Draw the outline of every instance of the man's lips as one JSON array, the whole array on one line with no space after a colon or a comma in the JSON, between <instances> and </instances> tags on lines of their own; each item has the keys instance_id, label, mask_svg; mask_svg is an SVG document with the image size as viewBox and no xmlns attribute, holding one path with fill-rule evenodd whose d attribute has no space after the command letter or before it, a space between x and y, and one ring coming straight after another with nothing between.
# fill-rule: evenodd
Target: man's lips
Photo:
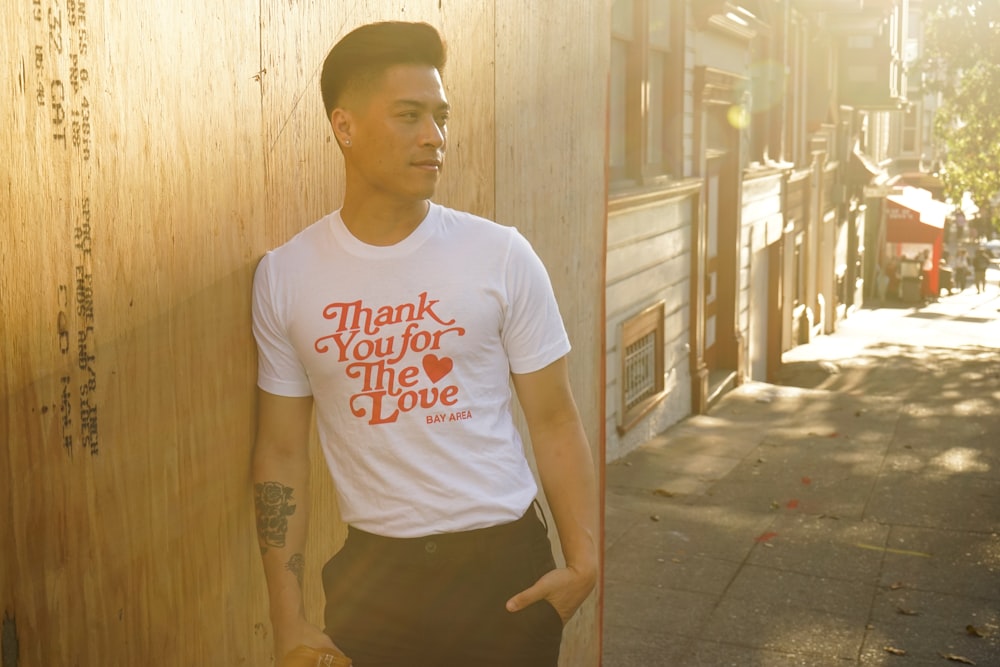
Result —
<instances>
[{"instance_id":1,"label":"man's lips","mask_svg":"<svg viewBox=\"0 0 1000 667\"><path fill-rule=\"evenodd\" d=\"M421 168L439 170L442 165L442 161L438 159L426 159L413 162L413 165Z\"/></svg>"}]
</instances>

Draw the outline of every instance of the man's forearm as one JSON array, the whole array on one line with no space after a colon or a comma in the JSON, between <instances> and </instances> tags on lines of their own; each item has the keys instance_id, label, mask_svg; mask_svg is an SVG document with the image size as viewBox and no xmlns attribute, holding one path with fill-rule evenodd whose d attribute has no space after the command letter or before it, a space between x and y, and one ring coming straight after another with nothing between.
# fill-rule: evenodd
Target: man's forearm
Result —
<instances>
[{"instance_id":1,"label":"man's forearm","mask_svg":"<svg viewBox=\"0 0 1000 667\"><path fill-rule=\"evenodd\" d=\"M307 458L285 456L268 448L266 443L259 443L254 454L252 475L258 539L268 587L271 619L275 624L304 616L302 585L305 563L304 558L309 510L309 474Z\"/></svg>"},{"instance_id":2,"label":"man's forearm","mask_svg":"<svg viewBox=\"0 0 1000 667\"><path fill-rule=\"evenodd\" d=\"M585 435L579 421L570 420L537 436L545 439L545 444L535 449L536 461L545 494L559 533L561 547L568 566L587 576L595 576L598 565L598 497L593 463Z\"/></svg>"},{"instance_id":3,"label":"man's forearm","mask_svg":"<svg viewBox=\"0 0 1000 667\"><path fill-rule=\"evenodd\" d=\"M565 357L533 373L512 376L517 395L525 414L540 479L558 530L563 553L568 566L591 579L595 579L598 566L598 494L592 456L569 383L567 361Z\"/></svg>"}]
</instances>

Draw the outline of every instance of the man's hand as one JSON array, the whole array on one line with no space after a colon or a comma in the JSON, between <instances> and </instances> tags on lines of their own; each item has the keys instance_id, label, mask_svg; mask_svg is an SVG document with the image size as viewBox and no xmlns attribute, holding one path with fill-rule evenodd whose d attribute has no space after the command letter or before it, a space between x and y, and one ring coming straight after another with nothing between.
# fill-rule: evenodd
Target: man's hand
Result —
<instances>
[{"instance_id":1,"label":"man's hand","mask_svg":"<svg viewBox=\"0 0 1000 667\"><path fill-rule=\"evenodd\" d=\"M323 648L331 648L339 650L328 636L318 627L303 619L299 619L296 621L283 624L274 623L275 664L280 667L285 656L300 645L318 649Z\"/></svg>"},{"instance_id":2,"label":"man's hand","mask_svg":"<svg viewBox=\"0 0 1000 667\"><path fill-rule=\"evenodd\" d=\"M511 598L506 605L508 611L514 612L519 611L543 599L548 601L558 613L564 624L568 622L593 589L596 582L596 572L582 572L570 567L554 569L542 576L534 585Z\"/></svg>"}]
</instances>

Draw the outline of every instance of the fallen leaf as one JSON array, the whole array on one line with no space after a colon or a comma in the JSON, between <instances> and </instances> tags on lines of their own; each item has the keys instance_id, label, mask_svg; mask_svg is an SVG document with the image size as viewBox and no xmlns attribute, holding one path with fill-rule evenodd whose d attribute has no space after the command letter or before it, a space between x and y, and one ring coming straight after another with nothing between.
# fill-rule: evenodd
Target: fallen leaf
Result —
<instances>
[{"instance_id":1,"label":"fallen leaf","mask_svg":"<svg viewBox=\"0 0 1000 667\"><path fill-rule=\"evenodd\" d=\"M799 505L799 501L796 499L791 499L793 500L789 500L786 504L786 508L789 509L796 509Z\"/></svg>"},{"instance_id":2,"label":"fallen leaf","mask_svg":"<svg viewBox=\"0 0 1000 667\"><path fill-rule=\"evenodd\" d=\"M801 483L804 485L810 485L811 483L811 478L807 476L805 476L801 478Z\"/></svg>"},{"instance_id":3,"label":"fallen leaf","mask_svg":"<svg viewBox=\"0 0 1000 667\"><path fill-rule=\"evenodd\" d=\"M977 628L969 623L965 628L968 635L979 638L985 637L985 635Z\"/></svg>"},{"instance_id":4,"label":"fallen leaf","mask_svg":"<svg viewBox=\"0 0 1000 667\"><path fill-rule=\"evenodd\" d=\"M940 656L950 661L957 662L964 664L972 665L976 665L975 662L965 657L952 654L939 653Z\"/></svg>"},{"instance_id":5,"label":"fallen leaf","mask_svg":"<svg viewBox=\"0 0 1000 667\"><path fill-rule=\"evenodd\" d=\"M888 647L884 647L884 651L894 655L904 656L908 653L905 650L893 647L886 646Z\"/></svg>"},{"instance_id":6,"label":"fallen leaf","mask_svg":"<svg viewBox=\"0 0 1000 667\"><path fill-rule=\"evenodd\" d=\"M834 438L838 437L839 433L835 431L828 434L827 435L828 438Z\"/></svg>"},{"instance_id":7,"label":"fallen leaf","mask_svg":"<svg viewBox=\"0 0 1000 667\"><path fill-rule=\"evenodd\" d=\"M778 501L774 500L775 501L772 501L770 505L771 509L776 510L780 508L780 504Z\"/></svg>"},{"instance_id":8,"label":"fallen leaf","mask_svg":"<svg viewBox=\"0 0 1000 667\"><path fill-rule=\"evenodd\" d=\"M652 494L663 497L673 497L676 495L672 492L664 489L656 489Z\"/></svg>"},{"instance_id":9,"label":"fallen leaf","mask_svg":"<svg viewBox=\"0 0 1000 667\"><path fill-rule=\"evenodd\" d=\"M766 532L755 538L755 542L761 543L766 542L777 536L777 532Z\"/></svg>"},{"instance_id":10,"label":"fallen leaf","mask_svg":"<svg viewBox=\"0 0 1000 667\"><path fill-rule=\"evenodd\" d=\"M650 518L650 520L656 522L660 521L660 516L658 515L651 515Z\"/></svg>"},{"instance_id":11,"label":"fallen leaf","mask_svg":"<svg viewBox=\"0 0 1000 667\"><path fill-rule=\"evenodd\" d=\"M904 584L901 582L895 582L889 586L890 591L891 590L896 590L900 589L904 587Z\"/></svg>"},{"instance_id":12,"label":"fallen leaf","mask_svg":"<svg viewBox=\"0 0 1000 667\"><path fill-rule=\"evenodd\" d=\"M920 612L910 610L899 607L897 607L897 613L902 615L913 616L919 616Z\"/></svg>"}]
</instances>

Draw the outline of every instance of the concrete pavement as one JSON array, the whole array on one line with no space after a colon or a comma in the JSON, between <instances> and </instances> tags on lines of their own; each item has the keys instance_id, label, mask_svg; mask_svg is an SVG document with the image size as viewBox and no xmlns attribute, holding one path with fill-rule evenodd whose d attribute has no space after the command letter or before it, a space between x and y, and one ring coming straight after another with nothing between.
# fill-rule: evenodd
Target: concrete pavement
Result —
<instances>
[{"instance_id":1,"label":"concrete pavement","mask_svg":"<svg viewBox=\"0 0 1000 667\"><path fill-rule=\"evenodd\" d=\"M707 415L688 418L607 469L604 667L704 666L1000 665L1000 293L994 272L985 295L971 289L923 307L898 307L856 311L835 333L786 353L781 385L749 383L725 395Z\"/></svg>"}]
</instances>

